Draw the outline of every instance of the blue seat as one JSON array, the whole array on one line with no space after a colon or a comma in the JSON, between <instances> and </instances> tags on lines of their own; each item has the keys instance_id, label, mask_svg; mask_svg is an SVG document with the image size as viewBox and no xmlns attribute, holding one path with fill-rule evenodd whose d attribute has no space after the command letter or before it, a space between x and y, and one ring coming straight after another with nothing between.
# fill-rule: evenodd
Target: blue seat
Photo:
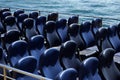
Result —
<instances>
[{"instance_id":1,"label":"blue seat","mask_svg":"<svg viewBox=\"0 0 120 80\"><path fill-rule=\"evenodd\" d=\"M77 57L76 55L77 45L73 40L69 40L71 41L66 41L65 43L61 45L60 52L60 59L61 65L62 65L64 69L69 68L75 68L78 72L82 63L81 62Z\"/></svg>"},{"instance_id":2,"label":"blue seat","mask_svg":"<svg viewBox=\"0 0 120 80\"><path fill-rule=\"evenodd\" d=\"M67 69L62 72L58 74L55 80L76 80L77 78L78 73L77 72L74 68L69 68Z\"/></svg>"},{"instance_id":3,"label":"blue seat","mask_svg":"<svg viewBox=\"0 0 120 80\"><path fill-rule=\"evenodd\" d=\"M47 49L41 56L40 60L39 61L39 68L41 72L42 75L48 78L55 79L55 78L58 74L59 73L63 70L60 64L59 59L59 54L60 54L58 50L57 49L52 47L52 48Z\"/></svg>"},{"instance_id":4,"label":"blue seat","mask_svg":"<svg viewBox=\"0 0 120 80\"><path fill-rule=\"evenodd\" d=\"M10 63L11 66L15 66L16 63L22 58L29 55L28 45L26 41L20 40L14 42L9 46L8 51L8 59Z\"/></svg>"},{"instance_id":5,"label":"blue seat","mask_svg":"<svg viewBox=\"0 0 120 80\"><path fill-rule=\"evenodd\" d=\"M4 24L5 21L4 20L6 19L4 18L13 14L9 11L6 11L1 14L0 27L0 31L1 33L5 33L5 26L4 28L5 22Z\"/></svg>"},{"instance_id":6,"label":"blue seat","mask_svg":"<svg viewBox=\"0 0 120 80\"><path fill-rule=\"evenodd\" d=\"M108 28L102 27L100 28L99 28L96 34L97 39L98 43L96 44L98 44L98 48L100 52L101 52L107 48L113 48L113 47L110 42L108 38L108 34L109 36L108 32Z\"/></svg>"},{"instance_id":7,"label":"blue seat","mask_svg":"<svg viewBox=\"0 0 120 80\"><path fill-rule=\"evenodd\" d=\"M74 24L71 24L68 31L69 31L70 40L74 40L76 43L79 49L81 50L85 49L86 46L84 41L79 33L80 31L79 32L80 28L79 30L80 26L80 25L76 23L72 23Z\"/></svg>"},{"instance_id":8,"label":"blue seat","mask_svg":"<svg viewBox=\"0 0 120 80\"><path fill-rule=\"evenodd\" d=\"M23 32L23 22L27 17L28 19L28 14L22 13L17 17L17 23L18 27L21 32L22 34Z\"/></svg>"},{"instance_id":9,"label":"blue seat","mask_svg":"<svg viewBox=\"0 0 120 80\"><path fill-rule=\"evenodd\" d=\"M90 22L86 22L82 24L80 28L80 34L82 35L84 42L85 40L86 48L96 45L96 41L91 29L92 26Z\"/></svg>"},{"instance_id":10,"label":"blue seat","mask_svg":"<svg viewBox=\"0 0 120 80\"><path fill-rule=\"evenodd\" d=\"M8 53L8 48L12 42L19 40L21 36L20 32L17 30L11 30L7 31L3 36L2 34L2 46Z\"/></svg>"},{"instance_id":11,"label":"blue seat","mask_svg":"<svg viewBox=\"0 0 120 80\"><path fill-rule=\"evenodd\" d=\"M6 31L15 29L19 30L17 25L16 22L15 17L11 16L7 16L4 21L5 21L5 29Z\"/></svg>"},{"instance_id":12,"label":"blue seat","mask_svg":"<svg viewBox=\"0 0 120 80\"><path fill-rule=\"evenodd\" d=\"M56 22L57 27L56 25L57 32L59 36L62 41L62 43L67 42L65 41L69 40L68 31L67 20L65 19L61 19Z\"/></svg>"},{"instance_id":13,"label":"blue seat","mask_svg":"<svg viewBox=\"0 0 120 80\"><path fill-rule=\"evenodd\" d=\"M3 12L10 11L10 8L2 8L0 11L0 21L3 13Z\"/></svg>"},{"instance_id":14,"label":"blue seat","mask_svg":"<svg viewBox=\"0 0 120 80\"><path fill-rule=\"evenodd\" d=\"M29 14L29 18L32 18L34 21L34 29L37 30L36 27L36 21L40 13L41 12L35 11L34 11Z\"/></svg>"},{"instance_id":15,"label":"blue seat","mask_svg":"<svg viewBox=\"0 0 120 80\"><path fill-rule=\"evenodd\" d=\"M47 21L57 21L58 19L58 13L49 13L47 19Z\"/></svg>"},{"instance_id":16,"label":"blue seat","mask_svg":"<svg viewBox=\"0 0 120 80\"><path fill-rule=\"evenodd\" d=\"M24 35L27 41L33 36L37 35L37 33L34 27L34 20L31 18L26 18L23 22L23 28L25 28Z\"/></svg>"},{"instance_id":17,"label":"blue seat","mask_svg":"<svg viewBox=\"0 0 120 80\"><path fill-rule=\"evenodd\" d=\"M120 39L120 22L117 26L117 33Z\"/></svg>"},{"instance_id":18,"label":"blue seat","mask_svg":"<svg viewBox=\"0 0 120 80\"><path fill-rule=\"evenodd\" d=\"M85 58L91 56L98 56L99 50L97 46L97 40L92 32L92 26L90 22L86 22L82 24L81 24L80 28L80 32L79 32L81 36L85 43L85 47L84 50L81 51L81 55Z\"/></svg>"},{"instance_id":19,"label":"blue seat","mask_svg":"<svg viewBox=\"0 0 120 80\"><path fill-rule=\"evenodd\" d=\"M117 33L117 25L112 25L114 26L110 26L108 29L108 35L109 33L108 37L109 36L108 38L110 42L110 43L114 49L118 52L120 52L120 48L119 50L120 46L120 39L118 34Z\"/></svg>"},{"instance_id":20,"label":"blue seat","mask_svg":"<svg viewBox=\"0 0 120 80\"><path fill-rule=\"evenodd\" d=\"M79 21L79 16L74 15L74 16L69 17L68 22L68 26L69 26L73 23L78 23Z\"/></svg>"},{"instance_id":21,"label":"blue seat","mask_svg":"<svg viewBox=\"0 0 120 80\"><path fill-rule=\"evenodd\" d=\"M120 78L120 72L116 66L114 61L113 58L114 54L115 56L116 51L115 50L111 48L108 48L104 50L101 52L99 59L100 61L100 69L102 72L102 73L106 80L119 80Z\"/></svg>"},{"instance_id":22,"label":"blue seat","mask_svg":"<svg viewBox=\"0 0 120 80\"><path fill-rule=\"evenodd\" d=\"M94 35L95 37L96 35L96 33L101 26L102 28L102 19L98 18L94 20L92 20L92 31Z\"/></svg>"},{"instance_id":23,"label":"blue seat","mask_svg":"<svg viewBox=\"0 0 120 80\"><path fill-rule=\"evenodd\" d=\"M85 79L92 80L102 80L100 74L98 72L99 60L95 57L90 57L88 58L83 61L84 69L84 75L83 80L87 80Z\"/></svg>"},{"instance_id":24,"label":"blue seat","mask_svg":"<svg viewBox=\"0 0 120 80\"><path fill-rule=\"evenodd\" d=\"M17 18L20 14L24 13L24 9L19 9L15 11L14 12L13 14L14 16L15 17Z\"/></svg>"},{"instance_id":25,"label":"blue seat","mask_svg":"<svg viewBox=\"0 0 120 80\"><path fill-rule=\"evenodd\" d=\"M11 15L10 13L10 9L8 8L4 8L0 10L0 31L1 33L5 33L4 20L6 16ZM6 13L5 14L5 12L6 12Z\"/></svg>"},{"instance_id":26,"label":"blue seat","mask_svg":"<svg viewBox=\"0 0 120 80\"><path fill-rule=\"evenodd\" d=\"M4 12L3 12L1 16L1 20L3 23L4 25L4 21L7 16L12 16L12 13L10 11L6 11Z\"/></svg>"},{"instance_id":27,"label":"blue seat","mask_svg":"<svg viewBox=\"0 0 120 80\"><path fill-rule=\"evenodd\" d=\"M22 58L16 63L15 68L28 72L35 74L37 74L36 66L37 64L37 60L32 56L27 56ZM17 73L16 74L16 80L39 80L34 78L33 78L29 76ZM15 73L14 72L14 74L15 74Z\"/></svg>"},{"instance_id":28,"label":"blue seat","mask_svg":"<svg viewBox=\"0 0 120 80\"><path fill-rule=\"evenodd\" d=\"M61 46L60 53L61 56L60 57L61 65L62 63L63 67L68 68L73 68L77 70L79 78L79 80L87 80L85 79L92 80L101 80L100 74L99 76L97 69L98 71L98 65L99 63L97 58L93 57L88 58L83 61L83 62L78 59L75 55L76 53L76 48L77 46L75 42L73 41L68 41L66 42Z\"/></svg>"},{"instance_id":29,"label":"blue seat","mask_svg":"<svg viewBox=\"0 0 120 80\"><path fill-rule=\"evenodd\" d=\"M35 12L31 12L29 15L29 17L35 19L36 20L39 15L39 12L37 11L33 11Z\"/></svg>"},{"instance_id":30,"label":"blue seat","mask_svg":"<svg viewBox=\"0 0 120 80\"><path fill-rule=\"evenodd\" d=\"M46 38L47 46L48 47L58 46L61 45L61 41L59 36L58 35L56 31L56 23L53 21L49 21L47 22L46 23L45 27L46 31L46 34L45 32L46 37L44 38Z\"/></svg>"},{"instance_id":31,"label":"blue seat","mask_svg":"<svg viewBox=\"0 0 120 80\"><path fill-rule=\"evenodd\" d=\"M43 54L46 49L44 43L44 37L41 35L37 35L32 37L31 38L29 42L30 44L30 51L31 55L35 57L37 61L37 69L39 66L39 61L41 54Z\"/></svg>"},{"instance_id":32,"label":"blue seat","mask_svg":"<svg viewBox=\"0 0 120 80\"><path fill-rule=\"evenodd\" d=\"M39 34L45 36L45 29L46 17L44 16L38 16L37 20L36 21L36 29L38 33Z\"/></svg>"}]
</instances>

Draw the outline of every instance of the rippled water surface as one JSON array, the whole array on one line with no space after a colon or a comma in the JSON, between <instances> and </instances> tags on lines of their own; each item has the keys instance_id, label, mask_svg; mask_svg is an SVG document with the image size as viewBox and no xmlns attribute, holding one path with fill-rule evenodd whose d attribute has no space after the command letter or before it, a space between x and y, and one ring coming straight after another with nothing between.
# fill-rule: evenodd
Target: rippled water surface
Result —
<instances>
[{"instance_id":1,"label":"rippled water surface","mask_svg":"<svg viewBox=\"0 0 120 80\"><path fill-rule=\"evenodd\" d=\"M120 19L120 0L0 0L0 5L1 9L3 7L18 8L23 8L32 9L45 11L49 11L64 13L72 13L82 15L92 16L96 16L107 17ZM120 21L108 20L109 19L105 20L106 25L107 24L112 24L117 23ZM82 20L82 17L81 18Z\"/></svg>"}]
</instances>

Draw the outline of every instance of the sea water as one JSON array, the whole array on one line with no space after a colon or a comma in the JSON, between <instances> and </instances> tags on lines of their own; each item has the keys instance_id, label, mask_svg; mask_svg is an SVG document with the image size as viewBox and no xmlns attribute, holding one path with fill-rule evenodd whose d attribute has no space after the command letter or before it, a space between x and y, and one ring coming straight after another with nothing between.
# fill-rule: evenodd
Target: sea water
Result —
<instances>
[{"instance_id":1,"label":"sea water","mask_svg":"<svg viewBox=\"0 0 120 80\"><path fill-rule=\"evenodd\" d=\"M69 13L71 14L82 15L78 18L80 18L80 22L86 21L92 19L90 18L91 17L87 18L81 16L94 16L103 17L104 21L104 24L107 26L111 25L118 24L120 21L116 20L108 19L104 19L104 17L111 18L120 19L120 0L0 0L0 8L6 7L10 7L11 9L18 8L22 9L26 8L24 9L29 9L43 11L53 12L64 13ZM66 18L70 17L70 15L68 16L69 15L64 15L64 18ZM93 19L95 18L91 18Z\"/></svg>"}]
</instances>

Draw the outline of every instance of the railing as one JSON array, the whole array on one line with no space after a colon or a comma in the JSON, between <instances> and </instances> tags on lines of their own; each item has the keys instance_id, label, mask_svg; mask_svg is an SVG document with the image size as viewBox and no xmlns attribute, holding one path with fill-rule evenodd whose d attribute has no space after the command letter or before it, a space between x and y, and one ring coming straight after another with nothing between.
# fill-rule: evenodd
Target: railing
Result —
<instances>
[{"instance_id":1,"label":"railing","mask_svg":"<svg viewBox=\"0 0 120 80\"><path fill-rule=\"evenodd\" d=\"M51 80L53 79L46 78L40 75L37 75L27 72L14 68L6 65L0 64L0 68L4 69L3 70L3 74L0 74L0 77L1 75L4 79L5 80L9 79L12 80L16 80L14 78L7 76L7 70L11 70L18 73L28 76L32 77L39 80Z\"/></svg>"}]
</instances>

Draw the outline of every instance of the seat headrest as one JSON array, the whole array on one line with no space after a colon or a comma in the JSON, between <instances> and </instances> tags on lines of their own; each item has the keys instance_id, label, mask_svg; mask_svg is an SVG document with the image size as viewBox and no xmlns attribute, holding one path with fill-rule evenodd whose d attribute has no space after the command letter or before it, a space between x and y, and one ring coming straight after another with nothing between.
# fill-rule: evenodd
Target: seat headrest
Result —
<instances>
[{"instance_id":1,"label":"seat headrest","mask_svg":"<svg viewBox=\"0 0 120 80\"><path fill-rule=\"evenodd\" d=\"M57 21L58 19L58 13L49 13L48 16L48 21L52 20L53 21Z\"/></svg>"},{"instance_id":2,"label":"seat headrest","mask_svg":"<svg viewBox=\"0 0 120 80\"><path fill-rule=\"evenodd\" d=\"M105 50L101 52L100 57L101 62L103 65L104 66L105 65L109 66L112 62L113 61L113 57L116 52L113 48L109 48L105 49ZM104 61L103 62L103 60L104 60Z\"/></svg>"},{"instance_id":3,"label":"seat headrest","mask_svg":"<svg viewBox=\"0 0 120 80\"><path fill-rule=\"evenodd\" d=\"M45 24L46 22L46 17L44 16L38 16L37 21L36 19L36 24L42 24L40 23Z\"/></svg>"},{"instance_id":4,"label":"seat headrest","mask_svg":"<svg viewBox=\"0 0 120 80\"><path fill-rule=\"evenodd\" d=\"M96 26L102 27L102 19L101 18L98 18L95 20Z\"/></svg>"},{"instance_id":5,"label":"seat headrest","mask_svg":"<svg viewBox=\"0 0 120 80\"><path fill-rule=\"evenodd\" d=\"M67 20L65 19L59 19L61 20L57 21L57 27L63 27L63 29L66 25Z\"/></svg>"},{"instance_id":6,"label":"seat headrest","mask_svg":"<svg viewBox=\"0 0 120 80\"><path fill-rule=\"evenodd\" d=\"M100 27L96 33L96 37L99 39L105 39L103 38L107 37L108 33L108 28L102 27L101 28Z\"/></svg>"},{"instance_id":7,"label":"seat headrest","mask_svg":"<svg viewBox=\"0 0 120 80\"><path fill-rule=\"evenodd\" d=\"M28 49L28 45L26 41L20 40L14 42L9 46L8 51L10 56L18 55L22 55L21 56L25 54Z\"/></svg>"},{"instance_id":8,"label":"seat headrest","mask_svg":"<svg viewBox=\"0 0 120 80\"><path fill-rule=\"evenodd\" d=\"M17 40L19 40L20 36L20 32L17 30L11 30L7 31L7 33L5 35L5 42L10 44L11 43Z\"/></svg>"},{"instance_id":9,"label":"seat headrest","mask_svg":"<svg viewBox=\"0 0 120 80\"><path fill-rule=\"evenodd\" d=\"M117 34L117 25L112 25L114 26L110 26L108 29L108 32L110 36L113 36Z\"/></svg>"},{"instance_id":10,"label":"seat headrest","mask_svg":"<svg viewBox=\"0 0 120 80\"><path fill-rule=\"evenodd\" d=\"M5 11L7 12L3 12L1 16L1 20L3 20L8 16L12 16L12 13L9 11Z\"/></svg>"},{"instance_id":11,"label":"seat headrest","mask_svg":"<svg viewBox=\"0 0 120 80\"><path fill-rule=\"evenodd\" d=\"M85 67L88 71L94 75L97 70L99 64L99 60L95 57L90 57L86 59L85 59L83 63Z\"/></svg>"},{"instance_id":12,"label":"seat headrest","mask_svg":"<svg viewBox=\"0 0 120 80\"><path fill-rule=\"evenodd\" d=\"M6 25L10 25L11 26L15 24L16 23L15 18L16 17L11 16L7 16L4 21L5 21Z\"/></svg>"},{"instance_id":13,"label":"seat headrest","mask_svg":"<svg viewBox=\"0 0 120 80\"><path fill-rule=\"evenodd\" d=\"M81 27L82 32L86 32L90 31L90 29L92 25L90 22L84 22Z\"/></svg>"},{"instance_id":14,"label":"seat headrest","mask_svg":"<svg viewBox=\"0 0 120 80\"><path fill-rule=\"evenodd\" d=\"M23 22L24 20L24 19L28 18L28 14L22 13L17 17L18 22Z\"/></svg>"},{"instance_id":15,"label":"seat headrest","mask_svg":"<svg viewBox=\"0 0 120 80\"><path fill-rule=\"evenodd\" d=\"M34 25L34 20L31 18L26 18L23 22L24 27L28 29L31 29Z\"/></svg>"},{"instance_id":16,"label":"seat headrest","mask_svg":"<svg viewBox=\"0 0 120 80\"><path fill-rule=\"evenodd\" d=\"M56 22L54 21L47 21L45 27L47 31L47 32L51 32L55 30L56 26Z\"/></svg>"},{"instance_id":17,"label":"seat headrest","mask_svg":"<svg viewBox=\"0 0 120 80\"><path fill-rule=\"evenodd\" d=\"M68 20L68 26L72 24L73 23L78 23L79 21L79 16L73 15L75 16L71 16Z\"/></svg>"},{"instance_id":18,"label":"seat headrest","mask_svg":"<svg viewBox=\"0 0 120 80\"><path fill-rule=\"evenodd\" d=\"M44 43L44 37L41 35L37 35L32 37L31 37L30 41L30 45L32 49L38 48L39 49L43 47Z\"/></svg>"},{"instance_id":19,"label":"seat headrest","mask_svg":"<svg viewBox=\"0 0 120 80\"><path fill-rule=\"evenodd\" d=\"M76 80L77 78L77 76L78 72L73 68L69 68L65 70L58 74L55 80Z\"/></svg>"},{"instance_id":20,"label":"seat headrest","mask_svg":"<svg viewBox=\"0 0 120 80\"><path fill-rule=\"evenodd\" d=\"M118 32L120 29L120 22L117 27Z\"/></svg>"},{"instance_id":21,"label":"seat headrest","mask_svg":"<svg viewBox=\"0 0 120 80\"><path fill-rule=\"evenodd\" d=\"M30 18L37 19L37 18L39 14L39 12L35 11L29 14L29 16Z\"/></svg>"},{"instance_id":22,"label":"seat headrest","mask_svg":"<svg viewBox=\"0 0 120 80\"><path fill-rule=\"evenodd\" d=\"M62 56L69 57L74 55L77 49L77 44L74 42L76 41L70 40L68 41L67 41L62 45L60 49L60 53Z\"/></svg>"},{"instance_id":23,"label":"seat headrest","mask_svg":"<svg viewBox=\"0 0 120 80\"><path fill-rule=\"evenodd\" d=\"M76 35L79 31L80 25L76 23L72 23L74 24L71 24L68 30L68 32L72 35Z\"/></svg>"},{"instance_id":24,"label":"seat headrest","mask_svg":"<svg viewBox=\"0 0 120 80\"><path fill-rule=\"evenodd\" d=\"M18 69L32 73L34 72L36 68L37 62L36 58L32 56L27 56L22 58L16 63L15 67Z\"/></svg>"},{"instance_id":25,"label":"seat headrest","mask_svg":"<svg viewBox=\"0 0 120 80\"><path fill-rule=\"evenodd\" d=\"M2 14L2 13L8 11L10 11L10 8L2 8L0 11L0 18Z\"/></svg>"},{"instance_id":26,"label":"seat headrest","mask_svg":"<svg viewBox=\"0 0 120 80\"><path fill-rule=\"evenodd\" d=\"M97 18L94 20L92 20L92 26L95 27L102 27L102 19L101 18Z\"/></svg>"},{"instance_id":27,"label":"seat headrest","mask_svg":"<svg viewBox=\"0 0 120 80\"><path fill-rule=\"evenodd\" d=\"M18 15L25 12L24 11L23 9L19 9L14 12L14 16L16 17L20 16Z\"/></svg>"},{"instance_id":28,"label":"seat headrest","mask_svg":"<svg viewBox=\"0 0 120 80\"><path fill-rule=\"evenodd\" d=\"M59 55L59 51L55 48L50 48L46 50L41 56L40 60L41 66L51 66L49 65L53 66L57 63Z\"/></svg>"}]
</instances>

